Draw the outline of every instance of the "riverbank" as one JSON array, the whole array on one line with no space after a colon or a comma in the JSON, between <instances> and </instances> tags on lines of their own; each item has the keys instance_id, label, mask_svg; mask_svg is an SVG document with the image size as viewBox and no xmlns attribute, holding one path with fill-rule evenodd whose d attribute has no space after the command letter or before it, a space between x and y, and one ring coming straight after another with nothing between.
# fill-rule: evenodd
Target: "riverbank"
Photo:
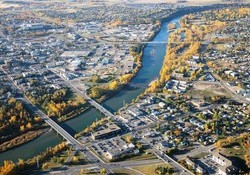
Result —
<instances>
[{"instance_id":1,"label":"riverbank","mask_svg":"<svg viewBox=\"0 0 250 175\"><path fill-rule=\"evenodd\" d=\"M0 144L0 153L10 150L27 143L37 138L43 134L47 132L48 132L50 127L46 124L42 124L40 127L17 136L6 141ZM87 105L87 107L84 103L81 107L65 115L58 119L57 118L53 119L59 123L62 123L67 121L85 112L90 108L90 105Z\"/></svg>"},{"instance_id":2,"label":"riverbank","mask_svg":"<svg viewBox=\"0 0 250 175\"><path fill-rule=\"evenodd\" d=\"M98 102L101 103L105 101L114 96L123 89L127 87L128 87L128 85L133 79L137 74L140 69L141 69L142 65L142 61L144 50L144 49L147 44L137 44L139 45L132 46L130 52L130 53L133 57L134 58L135 66L132 72L122 75L111 82L111 83L116 81L118 84L115 89L109 90L109 88L107 87L101 87L99 88L104 90L102 91L108 91L106 92L98 98L92 97L93 98ZM155 23L155 27L153 33L148 37L149 38L145 41L148 42L152 41L161 29L161 23L160 21L156 21ZM91 96L91 89L89 89L87 93Z\"/></svg>"},{"instance_id":3,"label":"riverbank","mask_svg":"<svg viewBox=\"0 0 250 175\"><path fill-rule=\"evenodd\" d=\"M125 103L129 103L139 95L144 92L150 82L158 77L162 64L166 50L165 44L153 45L155 44L147 44L143 50L142 61L142 65L135 77L131 80L129 84L132 88L123 88L118 91L112 98L108 98L102 102L105 107L111 111L116 111L122 107ZM48 147L52 147L62 141L54 132L50 132L43 135L33 141L18 147L12 150L0 155L0 160L9 159L16 161L19 159L17 158L27 159L36 155L44 150ZM87 127L94 121L101 119L103 116L99 112L94 109L90 109L83 113L78 116L66 121L59 124L71 134L73 135L83 130ZM163 21L162 24L161 29L154 38L154 41L159 41L164 42L168 40L167 25L167 21L164 23ZM180 16L173 16L167 20L171 21L171 18L174 19L174 22L178 21ZM151 54L152 50L155 50L155 54Z\"/></svg>"},{"instance_id":4,"label":"riverbank","mask_svg":"<svg viewBox=\"0 0 250 175\"><path fill-rule=\"evenodd\" d=\"M29 142L43 134L49 130L50 129L38 129L40 130L30 131L28 132L15 138L5 142L1 144L0 145L0 153L4 152L5 151L10 150L21 145Z\"/></svg>"},{"instance_id":5,"label":"riverbank","mask_svg":"<svg viewBox=\"0 0 250 175\"><path fill-rule=\"evenodd\" d=\"M200 6L196 7L187 7L183 9L180 9L176 11L167 17L159 20L159 21L156 22L157 26L156 24L157 27L153 34L149 38L147 41L152 41L161 29L162 27L162 23L168 22L169 21L173 19L177 16L181 16L185 14L194 13L207 10L215 9L219 8L228 7L228 4L213 4L213 5L201 7ZM139 60L137 64L135 65L137 65L132 73L132 75L128 82L123 84L119 84L115 90L110 91L99 98L94 99L100 103L104 102L110 98L111 98L121 91L122 89L126 88L129 83L135 77L142 66L142 59L144 51L144 49L147 44L142 44L140 49L139 52L142 53L139 58ZM173 31L169 31L167 32L171 32Z\"/></svg>"}]
</instances>

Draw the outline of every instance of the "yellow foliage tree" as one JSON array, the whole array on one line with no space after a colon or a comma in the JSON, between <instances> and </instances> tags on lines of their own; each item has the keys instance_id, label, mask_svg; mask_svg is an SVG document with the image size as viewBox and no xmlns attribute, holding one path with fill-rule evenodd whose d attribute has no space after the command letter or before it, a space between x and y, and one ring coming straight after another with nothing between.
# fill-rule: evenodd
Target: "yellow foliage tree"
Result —
<instances>
[{"instance_id":1,"label":"yellow foliage tree","mask_svg":"<svg viewBox=\"0 0 250 175\"><path fill-rule=\"evenodd\" d=\"M119 85L117 81L115 80L116 81L112 81L109 85L109 89L112 90L116 90L117 89Z\"/></svg>"}]
</instances>

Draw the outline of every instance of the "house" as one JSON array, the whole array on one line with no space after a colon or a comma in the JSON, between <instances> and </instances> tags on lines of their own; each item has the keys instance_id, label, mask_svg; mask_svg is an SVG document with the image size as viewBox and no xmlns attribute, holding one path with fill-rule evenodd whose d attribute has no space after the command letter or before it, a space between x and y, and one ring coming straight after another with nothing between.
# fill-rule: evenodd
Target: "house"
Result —
<instances>
[{"instance_id":1,"label":"house","mask_svg":"<svg viewBox=\"0 0 250 175\"><path fill-rule=\"evenodd\" d=\"M199 108L205 106L205 104L206 104L204 100L200 99L192 99L191 103L195 106Z\"/></svg>"},{"instance_id":2,"label":"house","mask_svg":"<svg viewBox=\"0 0 250 175\"><path fill-rule=\"evenodd\" d=\"M157 149L161 150L161 151L165 152L170 148L172 147L172 144L171 144L166 141L162 141L160 142L156 145Z\"/></svg>"},{"instance_id":3,"label":"house","mask_svg":"<svg viewBox=\"0 0 250 175\"><path fill-rule=\"evenodd\" d=\"M162 102L161 101L158 105L160 106L158 107L165 108L166 107L166 103Z\"/></svg>"}]
</instances>

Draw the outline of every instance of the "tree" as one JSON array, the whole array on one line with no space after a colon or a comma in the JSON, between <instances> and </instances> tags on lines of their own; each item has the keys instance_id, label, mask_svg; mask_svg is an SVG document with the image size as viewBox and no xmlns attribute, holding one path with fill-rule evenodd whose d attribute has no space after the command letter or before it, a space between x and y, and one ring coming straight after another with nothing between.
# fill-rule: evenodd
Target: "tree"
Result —
<instances>
[{"instance_id":1,"label":"tree","mask_svg":"<svg viewBox=\"0 0 250 175\"><path fill-rule=\"evenodd\" d=\"M42 120L40 116L35 116L34 118L34 122L35 121L38 123L42 122Z\"/></svg>"},{"instance_id":2,"label":"tree","mask_svg":"<svg viewBox=\"0 0 250 175\"><path fill-rule=\"evenodd\" d=\"M48 163L44 163L42 166L42 169L48 169L49 165L48 167Z\"/></svg>"},{"instance_id":3,"label":"tree","mask_svg":"<svg viewBox=\"0 0 250 175\"><path fill-rule=\"evenodd\" d=\"M221 148L225 143L226 142L222 139L220 140L219 140L215 143L215 147L216 146Z\"/></svg>"},{"instance_id":4,"label":"tree","mask_svg":"<svg viewBox=\"0 0 250 175\"><path fill-rule=\"evenodd\" d=\"M10 120L8 121L11 123L15 123L16 121L16 116L12 116Z\"/></svg>"},{"instance_id":5,"label":"tree","mask_svg":"<svg viewBox=\"0 0 250 175\"><path fill-rule=\"evenodd\" d=\"M209 132L211 128L211 127L210 123L206 123L204 127L205 127L205 132Z\"/></svg>"},{"instance_id":6,"label":"tree","mask_svg":"<svg viewBox=\"0 0 250 175\"><path fill-rule=\"evenodd\" d=\"M107 172L108 171L104 168L103 167L100 171L100 173L101 175L105 175Z\"/></svg>"},{"instance_id":7,"label":"tree","mask_svg":"<svg viewBox=\"0 0 250 175\"><path fill-rule=\"evenodd\" d=\"M33 127L31 123L29 122L26 126L26 128L31 129Z\"/></svg>"},{"instance_id":8,"label":"tree","mask_svg":"<svg viewBox=\"0 0 250 175\"><path fill-rule=\"evenodd\" d=\"M133 140L133 136L129 134L125 136L124 139L129 143L131 143Z\"/></svg>"},{"instance_id":9,"label":"tree","mask_svg":"<svg viewBox=\"0 0 250 175\"><path fill-rule=\"evenodd\" d=\"M74 163L79 162L79 158L77 156L73 156L72 161L72 162L76 162Z\"/></svg>"},{"instance_id":10,"label":"tree","mask_svg":"<svg viewBox=\"0 0 250 175\"><path fill-rule=\"evenodd\" d=\"M23 159L19 159L17 164L19 168L22 168L20 169L24 168L25 164L25 161Z\"/></svg>"},{"instance_id":11,"label":"tree","mask_svg":"<svg viewBox=\"0 0 250 175\"><path fill-rule=\"evenodd\" d=\"M8 104L11 105L15 103L16 103L16 99L12 97L8 100Z\"/></svg>"},{"instance_id":12,"label":"tree","mask_svg":"<svg viewBox=\"0 0 250 175\"><path fill-rule=\"evenodd\" d=\"M143 147L142 143L138 142L139 143L136 143L137 150L138 149L141 151Z\"/></svg>"},{"instance_id":13,"label":"tree","mask_svg":"<svg viewBox=\"0 0 250 175\"><path fill-rule=\"evenodd\" d=\"M215 120L219 120L221 116L220 116L219 112L215 112L213 115L213 119Z\"/></svg>"},{"instance_id":14,"label":"tree","mask_svg":"<svg viewBox=\"0 0 250 175\"><path fill-rule=\"evenodd\" d=\"M116 90L117 89L119 85L117 81L115 80L116 81L112 81L109 85L109 89L112 90Z\"/></svg>"},{"instance_id":15,"label":"tree","mask_svg":"<svg viewBox=\"0 0 250 175\"><path fill-rule=\"evenodd\" d=\"M100 76L97 75L92 77L92 81L95 83L100 83L101 81L101 80Z\"/></svg>"},{"instance_id":16,"label":"tree","mask_svg":"<svg viewBox=\"0 0 250 175\"><path fill-rule=\"evenodd\" d=\"M23 125L20 126L20 131L23 132L25 131L25 126Z\"/></svg>"},{"instance_id":17,"label":"tree","mask_svg":"<svg viewBox=\"0 0 250 175\"><path fill-rule=\"evenodd\" d=\"M155 171L158 175L164 175L173 173L174 171L172 167L164 166L160 166L156 168Z\"/></svg>"},{"instance_id":18,"label":"tree","mask_svg":"<svg viewBox=\"0 0 250 175\"><path fill-rule=\"evenodd\" d=\"M100 88L96 86L92 88L91 91L90 96L94 98L97 98L101 96L103 92L103 89Z\"/></svg>"},{"instance_id":19,"label":"tree","mask_svg":"<svg viewBox=\"0 0 250 175\"><path fill-rule=\"evenodd\" d=\"M85 174L85 172L86 172L84 168L81 168L80 172L81 174Z\"/></svg>"},{"instance_id":20,"label":"tree","mask_svg":"<svg viewBox=\"0 0 250 175\"><path fill-rule=\"evenodd\" d=\"M123 83L128 83L129 80L130 82L130 80L133 76L133 74L124 74L126 75L122 75L119 79L120 82Z\"/></svg>"},{"instance_id":21,"label":"tree","mask_svg":"<svg viewBox=\"0 0 250 175\"><path fill-rule=\"evenodd\" d=\"M156 125L157 130L160 130L161 129L161 125L160 122L157 122L157 127Z\"/></svg>"},{"instance_id":22,"label":"tree","mask_svg":"<svg viewBox=\"0 0 250 175\"><path fill-rule=\"evenodd\" d=\"M16 168L15 164L11 161L4 161L4 165L1 167L0 168L0 174L3 175L15 175L16 169Z\"/></svg>"}]
</instances>

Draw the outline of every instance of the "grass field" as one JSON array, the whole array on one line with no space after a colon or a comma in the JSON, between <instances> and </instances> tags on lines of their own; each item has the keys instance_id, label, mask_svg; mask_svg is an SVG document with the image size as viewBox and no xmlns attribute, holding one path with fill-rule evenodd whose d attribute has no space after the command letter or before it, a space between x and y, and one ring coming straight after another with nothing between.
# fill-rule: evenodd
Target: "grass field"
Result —
<instances>
[{"instance_id":1,"label":"grass field","mask_svg":"<svg viewBox=\"0 0 250 175\"><path fill-rule=\"evenodd\" d=\"M145 166L132 167L134 168L132 169L134 169L141 172L142 173L146 175L157 175L157 173L155 173L155 169L160 166L169 166L165 163L161 163L159 164L153 164Z\"/></svg>"},{"instance_id":2,"label":"grass field","mask_svg":"<svg viewBox=\"0 0 250 175\"><path fill-rule=\"evenodd\" d=\"M135 175L139 174L134 171L129 169L122 168L124 169L115 169L114 172L115 173L118 175Z\"/></svg>"}]
</instances>

